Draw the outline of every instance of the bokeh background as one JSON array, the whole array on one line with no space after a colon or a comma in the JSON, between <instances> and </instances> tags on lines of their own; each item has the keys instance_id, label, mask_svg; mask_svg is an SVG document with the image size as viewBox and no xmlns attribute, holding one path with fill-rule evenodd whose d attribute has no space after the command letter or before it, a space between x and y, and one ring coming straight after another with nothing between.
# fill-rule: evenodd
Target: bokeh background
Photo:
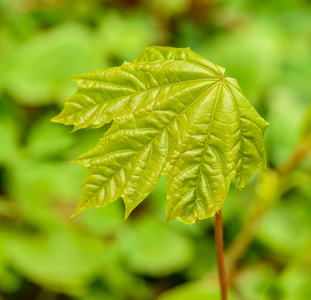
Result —
<instances>
[{"instance_id":1,"label":"bokeh background","mask_svg":"<svg viewBox=\"0 0 311 300\"><path fill-rule=\"evenodd\" d=\"M226 67L226 76L237 78L246 96L264 118L271 124L267 130L265 138L269 170L257 172L241 193L232 186L223 209L225 245L230 287L230 299L253 300L270 299L310 300L311 296L311 163L310 155L311 137L311 2L306 0L246 1L195 0L0 0L0 300L7 300L146 300L151 299L162 300L219 299L213 234L214 220L209 219L190 226L174 221L165 225L166 188L164 176L153 192L123 224L124 207L121 199L106 207L98 214L97 209L90 209L70 220L81 195L80 185L86 173L86 168L68 162L92 147L107 129L85 129L69 135L70 128L49 122L61 109L63 101L76 91L76 84L66 79L78 74L110 67L132 59L150 45L189 47L213 62Z\"/></svg>"}]
</instances>

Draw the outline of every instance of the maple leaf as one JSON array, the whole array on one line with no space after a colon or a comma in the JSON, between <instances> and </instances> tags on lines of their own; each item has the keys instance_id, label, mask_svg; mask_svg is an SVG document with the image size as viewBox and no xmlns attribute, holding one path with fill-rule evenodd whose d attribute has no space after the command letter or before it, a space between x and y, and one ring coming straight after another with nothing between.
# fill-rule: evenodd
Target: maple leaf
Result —
<instances>
[{"instance_id":1,"label":"maple leaf","mask_svg":"<svg viewBox=\"0 0 311 300\"><path fill-rule=\"evenodd\" d=\"M125 217L150 194L162 174L167 174L167 220L176 219L189 224L212 216L222 207L228 192L232 176L235 174L236 187L242 188L257 169L266 166L266 159L263 141L264 131L269 124L262 118L245 98L236 80L232 78L224 78L224 68L212 63L189 49L165 47L150 47L130 63L125 62L122 66L80 75L73 78L78 84L78 91L66 101L63 111L51 121L74 126L74 131L91 125L99 127L113 120L112 125L95 147L75 160L89 169L83 185L83 195L75 214L91 207L101 208L122 196L126 208Z\"/></svg>"}]
</instances>

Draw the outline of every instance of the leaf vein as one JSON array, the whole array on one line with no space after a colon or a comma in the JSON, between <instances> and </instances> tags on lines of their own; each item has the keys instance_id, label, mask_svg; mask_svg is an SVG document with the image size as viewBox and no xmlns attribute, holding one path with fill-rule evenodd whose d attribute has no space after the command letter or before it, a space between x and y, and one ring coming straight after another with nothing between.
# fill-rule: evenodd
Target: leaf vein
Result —
<instances>
[{"instance_id":1,"label":"leaf vein","mask_svg":"<svg viewBox=\"0 0 311 300\"><path fill-rule=\"evenodd\" d=\"M224 84L224 85L227 90L229 95L232 100L233 104L234 104L235 108L238 118L239 125L240 129L240 156L241 164L240 168L242 171L243 161L243 151L244 153L243 147L243 136L241 120L240 113L239 113L237 105L235 100L231 91L227 85L228 84ZM239 174L239 171L238 172Z\"/></svg>"},{"instance_id":2,"label":"leaf vein","mask_svg":"<svg viewBox=\"0 0 311 300\"><path fill-rule=\"evenodd\" d=\"M143 179L147 169L148 165L149 165L152 153L152 145L151 145L149 153L148 160L144 169L142 176L140 178L139 183L136 189L135 188L135 193L133 198L135 199L139 189L141 185L141 183Z\"/></svg>"},{"instance_id":3,"label":"leaf vein","mask_svg":"<svg viewBox=\"0 0 311 300\"><path fill-rule=\"evenodd\" d=\"M82 112L107 103L111 101L117 100L128 97L130 98L130 97L138 95L138 94L147 93L154 90L161 89L172 86L179 85L192 82L199 82L204 81L208 82L211 81L215 81L218 79L209 79L205 78L203 79L198 79L182 81L169 84L148 89L140 91L139 91L125 95L115 98L109 99L105 101L100 103L96 103L96 105L88 107L85 108L79 111L67 115L67 117L70 116L74 115L79 112L80 113ZM75 102L67 101L66 100L65 104L72 103L74 103ZM76 95L78 96L78 92Z\"/></svg>"},{"instance_id":4,"label":"leaf vein","mask_svg":"<svg viewBox=\"0 0 311 300\"><path fill-rule=\"evenodd\" d=\"M170 121L168 125L167 125L150 141L144 146L124 164L102 185L88 200L90 201L101 189L103 189L106 184L122 169L143 150L150 144L167 128L181 115L194 104L201 98L206 94L214 87L220 82L217 82L209 88L196 99L179 114L171 121Z\"/></svg>"},{"instance_id":5,"label":"leaf vein","mask_svg":"<svg viewBox=\"0 0 311 300\"><path fill-rule=\"evenodd\" d=\"M222 85L222 82L220 82L220 84L217 96L215 101L214 108L212 113L208 131L204 147L201 161L200 166L198 178L196 186L196 194L194 202L196 207L197 203L197 194L199 182L202 172L203 163L209 138L212 125L219 98ZM216 209L215 205L214 203L214 208Z\"/></svg>"}]
</instances>

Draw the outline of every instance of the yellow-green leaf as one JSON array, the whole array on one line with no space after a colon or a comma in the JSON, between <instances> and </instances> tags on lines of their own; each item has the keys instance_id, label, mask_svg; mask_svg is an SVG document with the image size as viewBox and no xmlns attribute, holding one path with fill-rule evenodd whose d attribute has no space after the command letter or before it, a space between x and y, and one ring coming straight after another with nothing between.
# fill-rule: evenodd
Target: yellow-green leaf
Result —
<instances>
[{"instance_id":1,"label":"yellow-green leaf","mask_svg":"<svg viewBox=\"0 0 311 300\"><path fill-rule=\"evenodd\" d=\"M76 130L91 125L98 127L114 119L112 126L94 148L75 160L88 168L88 173L83 185L83 196L76 213L91 207L101 208L121 196L125 204L127 217L133 209L149 195L162 174L167 174L168 197L166 210L168 220L176 219L192 225L196 220L211 217L222 207L229 189L231 178L235 174L236 187L242 188L257 169L266 165L263 137L267 124L245 98L236 80L231 78L224 78L224 68L214 64L188 49L181 49L166 47L150 47L130 63L125 63L121 66L102 71L98 71L78 76L73 79L78 83L78 91L65 102L65 109L52 121L73 125Z\"/></svg>"}]
</instances>

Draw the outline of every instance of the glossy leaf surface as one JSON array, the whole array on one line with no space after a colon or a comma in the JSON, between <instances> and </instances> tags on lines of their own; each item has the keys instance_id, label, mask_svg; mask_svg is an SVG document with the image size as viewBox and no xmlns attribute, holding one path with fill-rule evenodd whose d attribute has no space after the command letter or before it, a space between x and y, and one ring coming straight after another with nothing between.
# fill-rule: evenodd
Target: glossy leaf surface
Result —
<instances>
[{"instance_id":1,"label":"glossy leaf surface","mask_svg":"<svg viewBox=\"0 0 311 300\"><path fill-rule=\"evenodd\" d=\"M73 78L78 84L78 91L65 102L64 110L53 121L74 126L74 131L91 125L99 127L113 120L112 125L95 147L75 160L88 168L88 173L83 185L83 195L76 214L90 207L101 208L122 196L126 209L126 216L149 195L162 174L167 174L167 220L176 219L189 224L213 216L222 206L228 192L231 179L234 174L237 188L242 188L257 169L266 165L263 137L267 124L245 98L236 80L231 78L224 78L224 68L214 64L188 49L180 49L165 47L152 47L147 49L133 61L111 69L84 74Z\"/></svg>"}]
</instances>

